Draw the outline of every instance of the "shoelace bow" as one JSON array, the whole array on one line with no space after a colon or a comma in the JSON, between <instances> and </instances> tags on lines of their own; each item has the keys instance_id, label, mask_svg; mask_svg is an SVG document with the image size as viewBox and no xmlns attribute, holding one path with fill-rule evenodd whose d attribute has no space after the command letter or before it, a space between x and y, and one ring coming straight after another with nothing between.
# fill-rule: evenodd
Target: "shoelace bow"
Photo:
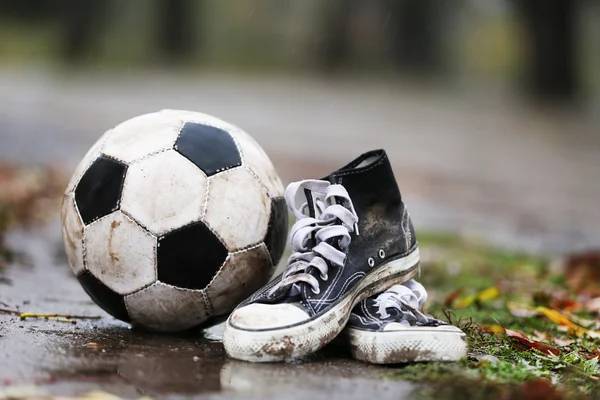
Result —
<instances>
[{"instance_id":1,"label":"shoelace bow","mask_svg":"<svg viewBox=\"0 0 600 400\"><path fill-rule=\"evenodd\" d=\"M398 322L412 326L418 323L422 325L441 324L443 323L422 313L419 309L425 302L427 298L427 292L423 286L415 280L411 279L403 284L394 286L381 294L375 299L375 304L378 308L377 313L381 318L388 318L389 316L387 309L397 309L400 313L400 317Z\"/></svg>"},{"instance_id":2,"label":"shoelace bow","mask_svg":"<svg viewBox=\"0 0 600 400\"><path fill-rule=\"evenodd\" d=\"M321 279L325 281L328 279L328 262L338 266L343 266L345 261L347 249L351 241L350 233L354 232L358 233L357 225L358 217L348 193L343 186L320 180L305 180L292 183L285 189L285 198L288 205L292 210L297 220L291 230L290 235L293 252L289 258L281 281L269 290L268 296L272 295L281 288L293 285L299 291L297 284L301 282L307 283L315 294L320 293L319 281L307 271L312 267L319 271ZM311 206L305 201L297 208L298 196L304 196L304 190L309 190L312 194L315 217L311 217L308 213ZM326 242L337 237L337 248ZM316 245L312 246L311 240L314 236Z\"/></svg>"}]
</instances>

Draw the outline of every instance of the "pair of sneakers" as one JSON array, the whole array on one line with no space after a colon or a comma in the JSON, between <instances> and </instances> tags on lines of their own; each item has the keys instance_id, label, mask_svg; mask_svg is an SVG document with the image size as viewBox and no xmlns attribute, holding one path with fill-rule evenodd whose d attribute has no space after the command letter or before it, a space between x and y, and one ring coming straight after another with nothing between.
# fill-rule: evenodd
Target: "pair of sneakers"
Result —
<instances>
[{"instance_id":1,"label":"pair of sneakers","mask_svg":"<svg viewBox=\"0 0 600 400\"><path fill-rule=\"evenodd\" d=\"M297 219L289 234L293 250L284 272L239 305L227 319L222 343L231 358L255 362L287 361L308 355L320 349L339 336L348 344L354 358L373 363L394 363L420 361L454 361L466 355L465 335L460 329L423 314L420 309L427 297L425 288L412 278L419 272L419 251L413 225L404 204L385 150L376 150L365 154L321 180L307 180L291 183L285 190L285 200Z\"/></svg>"}]
</instances>

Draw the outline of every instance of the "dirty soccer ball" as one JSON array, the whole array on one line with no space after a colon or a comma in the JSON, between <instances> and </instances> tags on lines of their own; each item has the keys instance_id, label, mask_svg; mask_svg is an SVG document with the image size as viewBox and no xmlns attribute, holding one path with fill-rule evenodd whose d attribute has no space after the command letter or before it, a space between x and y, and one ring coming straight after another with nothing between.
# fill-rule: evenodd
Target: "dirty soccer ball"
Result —
<instances>
[{"instance_id":1,"label":"dirty soccer ball","mask_svg":"<svg viewBox=\"0 0 600 400\"><path fill-rule=\"evenodd\" d=\"M270 160L258 144L244 131L212 116L188 111L163 110L133 118L108 131L97 141L78 166L67 188L62 205L63 238L69 262L83 288L98 305L115 317L141 327L165 331L177 331L197 326L211 317L229 313L238 303L267 282L284 250L287 228L287 210L283 196L283 187Z\"/></svg>"}]
</instances>

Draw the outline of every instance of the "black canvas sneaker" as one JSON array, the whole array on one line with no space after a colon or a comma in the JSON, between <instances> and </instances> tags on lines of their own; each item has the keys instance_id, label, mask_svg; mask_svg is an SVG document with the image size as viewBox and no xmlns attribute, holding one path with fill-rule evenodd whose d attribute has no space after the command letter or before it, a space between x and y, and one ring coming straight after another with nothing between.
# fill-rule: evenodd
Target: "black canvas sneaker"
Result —
<instances>
[{"instance_id":1,"label":"black canvas sneaker","mask_svg":"<svg viewBox=\"0 0 600 400\"><path fill-rule=\"evenodd\" d=\"M352 311L349 321L343 334L349 344L353 357L366 362L378 364L436 361L456 361L466 356L467 347L465 334L457 327L423 314L420 310L427 298L427 292L421 284L412 279L402 284L393 286L385 292L362 301Z\"/></svg>"},{"instance_id":2,"label":"black canvas sneaker","mask_svg":"<svg viewBox=\"0 0 600 400\"><path fill-rule=\"evenodd\" d=\"M418 272L419 254L413 227L397 186L387 155L382 149L364 154L346 166L321 180L307 180L290 184L285 191L286 202L297 218L290 235L293 252L283 273L238 306L229 317L224 330L223 343L227 354L233 358L256 362L283 361L305 356L318 350L334 339L343 329L354 306L364 299L410 279Z\"/></svg>"}]
</instances>

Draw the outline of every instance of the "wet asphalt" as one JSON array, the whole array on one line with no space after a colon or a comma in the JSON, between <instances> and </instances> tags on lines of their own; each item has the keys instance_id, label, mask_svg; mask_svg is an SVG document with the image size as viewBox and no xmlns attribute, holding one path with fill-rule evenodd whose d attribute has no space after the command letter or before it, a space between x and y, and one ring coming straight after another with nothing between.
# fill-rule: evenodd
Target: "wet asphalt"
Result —
<instances>
[{"instance_id":1,"label":"wet asphalt","mask_svg":"<svg viewBox=\"0 0 600 400\"><path fill-rule=\"evenodd\" d=\"M21 319L16 315L0 314L0 386L38 386L49 394L72 395L93 390L101 390L127 398L146 396L165 398L191 397L217 399L314 399L319 398L362 399L374 396L381 399L398 399L409 393L412 387L407 383L384 379L391 369L368 365L352 360L344 346L333 345L310 357L293 363L275 364L254 364L228 359L219 340L219 325L178 335L168 335L132 330L129 325L110 317L93 304L72 275L63 253L58 221L54 221L46 226L30 231L12 232L8 238L9 245L19 254L17 262L8 268L5 284L0 284L0 308L16 309L23 312L60 313L102 317L97 320L77 320L76 324L42 319Z\"/></svg>"}]
</instances>

